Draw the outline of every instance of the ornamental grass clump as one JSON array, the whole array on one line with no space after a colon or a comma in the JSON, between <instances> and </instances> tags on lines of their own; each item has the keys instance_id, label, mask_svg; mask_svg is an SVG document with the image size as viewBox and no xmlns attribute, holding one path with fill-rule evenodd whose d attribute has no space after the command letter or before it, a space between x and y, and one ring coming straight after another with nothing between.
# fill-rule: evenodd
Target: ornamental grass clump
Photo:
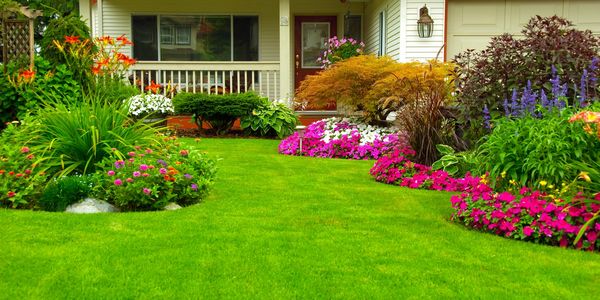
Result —
<instances>
[{"instance_id":1,"label":"ornamental grass clump","mask_svg":"<svg viewBox=\"0 0 600 300\"><path fill-rule=\"evenodd\" d=\"M288 155L295 155L316 157L337 158L362 159L375 159L397 148L404 148L406 145L404 136L392 128L378 127L361 123L358 119L346 118L330 118L319 121L313 123L308 126L302 136L297 132L281 142L279 146L279 152ZM300 149L300 143L302 140L302 149Z\"/></svg>"}]
</instances>

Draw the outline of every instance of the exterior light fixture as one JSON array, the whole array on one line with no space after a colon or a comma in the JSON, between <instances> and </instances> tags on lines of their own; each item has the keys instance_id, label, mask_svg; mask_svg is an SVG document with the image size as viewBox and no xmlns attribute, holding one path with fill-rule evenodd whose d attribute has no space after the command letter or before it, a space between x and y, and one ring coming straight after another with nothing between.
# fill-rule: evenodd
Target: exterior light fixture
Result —
<instances>
[{"instance_id":1,"label":"exterior light fixture","mask_svg":"<svg viewBox=\"0 0 600 300\"><path fill-rule=\"evenodd\" d=\"M434 22L428 12L428 9L425 4L419 11L419 15L420 15L419 19L417 22L417 26L418 34L420 38L428 38L432 36L433 32L433 24Z\"/></svg>"}]
</instances>

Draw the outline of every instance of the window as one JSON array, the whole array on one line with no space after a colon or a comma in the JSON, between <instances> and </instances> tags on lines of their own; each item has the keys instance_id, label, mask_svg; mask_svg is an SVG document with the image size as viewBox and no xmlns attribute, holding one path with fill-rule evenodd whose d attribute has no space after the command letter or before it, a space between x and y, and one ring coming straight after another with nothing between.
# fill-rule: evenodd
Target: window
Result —
<instances>
[{"instance_id":1,"label":"window","mask_svg":"<svg viewBox=\"0 0 600 300\"><path fill-rule=\"evenodd\" d=\"M358 15L349 15L345 17L345 37L354 39L360 41L362 41L362 16Z\"/></svg>"},{"instance_id":2,"label":"window","mask_svg":"<svg viewBox=\"0 0 600 300\"><path fill-rule=\"evenodd\" d=\"M158 60L158 37L156 28L158 23L156 16L134 16L132 19L132 38L135 42L133 46L133 51L135 58L139 60L154 61Z\"/></svg>"},{"instance_id":3,"label":"window","mask_svg":"<svg viewBox=\"0 0 600 300\"><path fill-rule=\"evenodd\" d=\"M379 14L379 43L378 56L382 56L386 54L386 18L385 11L381 11Z\"/></svg>"},{"instance_id":4,"label":"window","mask_svg":"<svg viewBox=\"0 0 600 300\"><path fill-rule=\"evenodd\" d=\"M161 15L159 16L133 16L132 21L134 46L143 41L144 37L141 33L148 35L159 36L161 40L152 42L152 47L147 43L142 42L140 47L134 47L134 57L139 60L186 61L258 61L258 16L202 15L189 16ZM153 24L146 19L154 18Z\"/></svg>"}]
</instances>

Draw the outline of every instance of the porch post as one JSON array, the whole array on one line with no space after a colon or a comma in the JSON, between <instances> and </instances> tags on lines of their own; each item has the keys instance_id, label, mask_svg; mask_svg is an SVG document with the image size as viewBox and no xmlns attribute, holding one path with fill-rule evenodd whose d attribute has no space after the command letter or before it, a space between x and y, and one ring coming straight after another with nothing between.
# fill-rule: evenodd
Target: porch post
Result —
<instances>
[{"instance_id":1,"label":"porch post","mask_svg":"<svg viewBox=\"0 0 600 300\"><path fill-rule=\"evenodd\" d=\"M279 35L280 41L279 46L280 62L280 97L291 105L291 99L293 98L292 79L292 56L291 32L291 28L290 24L292 23L290 9L290 0L279 0Z\"/></svg>"},{"instance_id":2,"label":"porch post","mask_svg":"<svg viewBox=\"0 0 600 300\"><path fill-rule=\"evenodd\" d=\"M79 0L79 6L80 16L81 16L83 20L90 29L91 31L91 13L90 0Z\"/></svg>"}]
</instances>

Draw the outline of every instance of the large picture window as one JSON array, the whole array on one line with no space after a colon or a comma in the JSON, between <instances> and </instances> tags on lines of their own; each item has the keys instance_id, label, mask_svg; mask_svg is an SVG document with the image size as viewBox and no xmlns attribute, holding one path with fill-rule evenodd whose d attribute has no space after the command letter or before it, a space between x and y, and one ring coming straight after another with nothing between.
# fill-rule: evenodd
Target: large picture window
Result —
<instances>
[{"instance_id":1,"label":"large picture window","mask_svg":"<svg viewBox=\"0 0 600 300\"><path fill-rule=\"evenodd\" d=\"M258 61L258 16L202 15L190 16L160 15L158 16L132 16L133 41L135 45L149 35L160 37L159 39L153 39L153 46L146 42L143 49L139 47L134 47L134 58L141 60L149 60L148 58L157 57L161 61ZM154 27L148 27L150 18L154 18ZM145 28L138 28L145 25Z\"/></svg>"}]
</instances>

